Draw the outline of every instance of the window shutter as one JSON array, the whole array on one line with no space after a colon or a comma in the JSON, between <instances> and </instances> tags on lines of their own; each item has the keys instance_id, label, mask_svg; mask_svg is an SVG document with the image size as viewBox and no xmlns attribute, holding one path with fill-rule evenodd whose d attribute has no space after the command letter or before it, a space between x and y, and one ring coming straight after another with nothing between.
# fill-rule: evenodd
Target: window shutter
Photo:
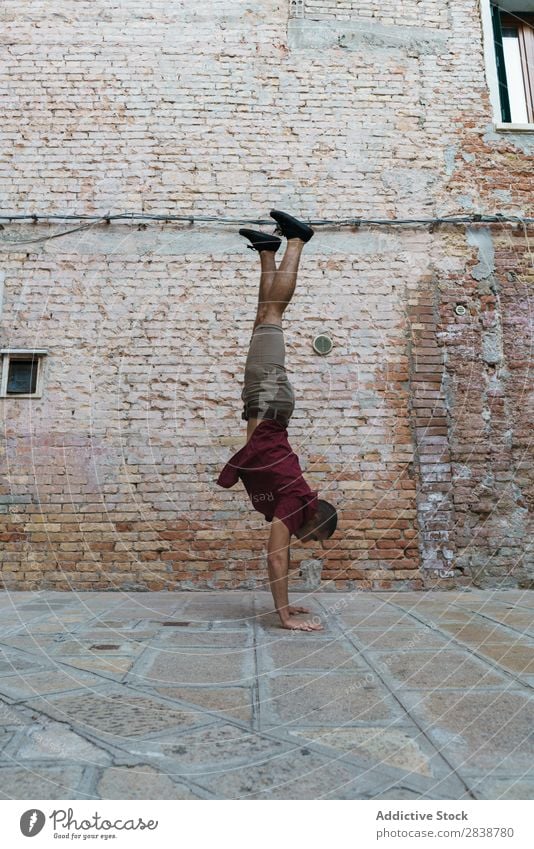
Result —
<instances>
[{"instance_id":1,"label":"window shutter","mask_svg":"<svg viewBox=\"0 0 534 849\"><path fill-rule=\"evenodd\" d=\"M509 100L505 66L500 16L500 11L498 7L492 4L491 9L497 69L502 121L507 123L511 123L511 113Z\"/></svg>"},{"instance_id":2,"label":"window shutter","mask_svg":"<svg viewBox=\"0 0 534 849\"><path fill-rule=\"evenodd\" d=\"M520 33L520 45L524 77L528 115L530 123L534 123L534 15L526 15L526 25L521 28Z\"/></svg>"}]
</instances>

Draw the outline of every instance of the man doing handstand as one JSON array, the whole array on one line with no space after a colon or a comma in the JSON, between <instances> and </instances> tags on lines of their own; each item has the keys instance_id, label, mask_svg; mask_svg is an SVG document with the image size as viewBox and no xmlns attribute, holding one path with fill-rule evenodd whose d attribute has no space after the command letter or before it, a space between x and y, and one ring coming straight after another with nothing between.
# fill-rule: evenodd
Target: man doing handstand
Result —
<instances>
[{"instance_id":1,"label":"man doing handstand","mask_svg":"<svg viewBox=\"0 0 534 849\"><path fill-rule=\"evenodd\" d=\"M295 406L295 397L285 369L285 350L282 317L295 289L300 256L305 243L313 236L312 228L283 212L272 210L270 215L277 223L278 230L287 240L286 251L277 270L274 256L282 243L278 236L243 228L238 232L247 238L260 256L261 270L257 312L245 367L244 385L241 396L244 403L242 418L247 421L247 442L227 463L217 479L218 486L229 488L241 479L255 509L272 523L268 544L268 575L275 605L283 628L302 630L322 630L322 625L316 621L296 619L295 614L310 612L307 608L290 606L288 597L289 543L292 534L303 543L328 539L336 531L337 515L335 507L327 501L318 498L318 493L310 489L303 477L298 458L288 442L287 427Z\"/></svg>"}]
</instances>

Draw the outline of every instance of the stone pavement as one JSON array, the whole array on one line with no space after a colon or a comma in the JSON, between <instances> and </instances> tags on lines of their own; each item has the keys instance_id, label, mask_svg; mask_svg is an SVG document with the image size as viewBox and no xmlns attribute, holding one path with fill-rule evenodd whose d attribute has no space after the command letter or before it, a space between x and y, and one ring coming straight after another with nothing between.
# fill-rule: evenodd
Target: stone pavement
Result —
<instances>
[{"instance_id":1,"label":"stone pavement","mask_svg":"<svg viewBox=\"0 0 534 849\"><path fill-rule=\"evenodd\" d=\"M309 799L464 799L534 799L534 592L515 590L489 591L467 590L419 593L318 593L292 597L321 614L326 630L317 634L280 630L267 592L5 592L0 595L0 798L31 799Z\"/></svg>"}]
</instances>

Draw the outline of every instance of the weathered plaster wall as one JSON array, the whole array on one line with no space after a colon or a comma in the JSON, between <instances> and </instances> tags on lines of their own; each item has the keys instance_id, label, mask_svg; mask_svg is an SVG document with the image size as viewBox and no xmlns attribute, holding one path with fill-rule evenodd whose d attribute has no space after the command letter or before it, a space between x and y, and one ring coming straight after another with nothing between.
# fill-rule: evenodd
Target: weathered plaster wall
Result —
<instances>
[{"instance_id":1,"label":"weathered plaster wall","mask_svg":"<svg viewBox=\"0 0 534 849\"><path fill-rule=\"evenodd\" d=\"M531 136L493 132L484 65L479 5L475 0L443 4L405 0L387 15L381 3L307 2L294 20L286 0L218 1L194 7L184 2L90 2L44 4L7 1L2 8L2 82L8 84L1 135L0 189L3 209L24 212L143 212L265 217L273 204L312 218L401 218L484 211L532 214ZM58 225L7 225L0 234L5 283L0 327L2 347L48 347L43 399L0 399L5 439L0 497L2 578L6 587L151 588L252 585L265 580L264 548L268 527L239 491L223 492L213 484L220 466L245 439L238 395L256 299L257 263L231 226L102 224L61 238L9 247L4 240L41 237L68 228ZM297 296L287 313L288 364L299 400L289 434L312 483L341 509L340 532L323 559L324 587L377 589L531 582L532 491L529 285L532 229L505 223L494 226L320 228L305 252ZM324 360L313 355L310 342L319 330L332 333L334 351ZM292 555L309 585L317 572L309 552L294 546ZM453 310L459 302L468 308L461 318Z\"/></svg>"}]
</instances>

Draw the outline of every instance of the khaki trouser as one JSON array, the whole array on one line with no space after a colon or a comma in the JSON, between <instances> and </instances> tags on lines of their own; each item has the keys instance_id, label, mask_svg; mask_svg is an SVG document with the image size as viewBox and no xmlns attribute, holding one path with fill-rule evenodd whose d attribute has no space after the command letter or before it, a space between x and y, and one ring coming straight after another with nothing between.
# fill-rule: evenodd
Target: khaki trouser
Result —
<instances>
[{"instance_id":1,"label":"khaki trouser","mask_svg":"<svg viewBox=\"0 0 534 849\"><path fill-rule=\"evenodd\" d=\"M273 417L273 413L277 413L289 421L295 407L295 398L292 386L288 379L285 367L285 346L282 326L262 322L255 328L251 340L245 367L244 385L241 395L244 405L242 418L248 421L250 411L254 411L253 417Z\"/></svg>"}]
</instances>

